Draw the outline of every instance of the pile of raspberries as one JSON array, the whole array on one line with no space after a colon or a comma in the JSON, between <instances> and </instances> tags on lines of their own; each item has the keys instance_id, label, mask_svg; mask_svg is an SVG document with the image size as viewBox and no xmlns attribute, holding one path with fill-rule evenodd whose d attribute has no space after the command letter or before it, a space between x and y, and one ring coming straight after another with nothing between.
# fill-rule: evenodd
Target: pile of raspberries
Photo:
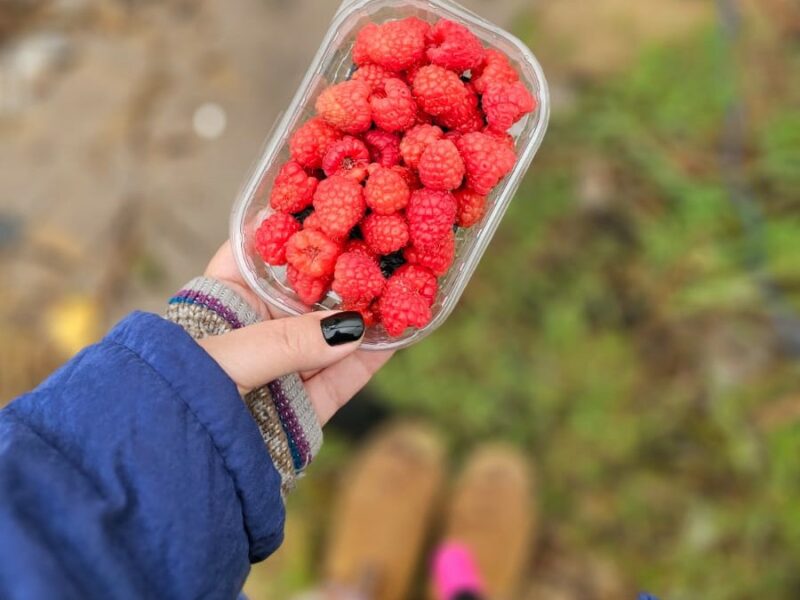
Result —
<instances>
[{"instance_id":1,"label":"pile of raspberries","mask_svg":"<svg viewBox=\"0 0 800 600\"><path fill-rule=\"evenodd\" d=\"M536 101L502 52L484 46L465 26L443 18L433 25L414 17L379 24L369 23L359 31L351 55L356 68L350 79L326 88L316 100L317 115L300 126L289 139L290 160L283 165L274 181L269 200L273 213L262 222L255 235L255 249L268 265L287 265L287 281L302 301L310 305L322 300L331 290L341 298L341 310L360 310L368 326L382 324L389 336L398 337L409 327L422 328L430 321L438 289L437 278L447 273L455 257L455 229L471 227L483 218L489 193L514 167L516 156L514 141L507 129L536 107Z\"/></svg>"}]
</instances>

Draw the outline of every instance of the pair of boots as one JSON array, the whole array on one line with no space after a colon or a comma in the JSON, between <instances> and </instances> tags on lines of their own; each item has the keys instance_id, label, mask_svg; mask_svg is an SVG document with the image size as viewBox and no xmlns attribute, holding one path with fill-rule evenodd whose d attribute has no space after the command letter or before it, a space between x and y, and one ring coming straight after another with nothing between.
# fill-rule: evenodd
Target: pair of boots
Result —
<instances>
[{"instance_id":1,"label":"pair of boots","mask_svg":"<svg viewBox=\"0 0 800 600\"><path fill-rule=\"evenodd\" d=\"M325 591L319 597L327 599L394 600L421 597L449 600L432 583L425 590L415 586L417 572L430 573L430 541L454 542L470 554L482 583L479 597L497 600L514 598L525 568L535 523L530 470L525 458L511 448L498 445L481 446L469 457L458 479L446 497L441 493L446 485L444 448L438 437L421 426L404 424L390 427L373 438L360 453L343 480L338 502L331 516L333 525L324 555L323 568Z\"/></svg>"}]
</instances>

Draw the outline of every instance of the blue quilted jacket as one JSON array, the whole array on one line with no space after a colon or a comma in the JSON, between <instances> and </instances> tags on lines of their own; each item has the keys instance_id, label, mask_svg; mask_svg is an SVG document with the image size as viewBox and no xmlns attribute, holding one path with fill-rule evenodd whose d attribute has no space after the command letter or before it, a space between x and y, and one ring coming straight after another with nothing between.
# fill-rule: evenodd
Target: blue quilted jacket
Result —
<instances>
[{"instance_id":1,"label":"blue quilted jacket","mask_svg":"<svg viewBox=\"0 0 800 600\"><path fill-rule=\"evenodd\" d=\"M266 558L281 544L284 518L279 479L257 428L231 380L181 328L155 315L135 313L120 323L102 342L81 352L34 391L15 400L0 412L0 596L3 600L69 598L236 598L252 563Z\"/></svg>"}]
</instances>

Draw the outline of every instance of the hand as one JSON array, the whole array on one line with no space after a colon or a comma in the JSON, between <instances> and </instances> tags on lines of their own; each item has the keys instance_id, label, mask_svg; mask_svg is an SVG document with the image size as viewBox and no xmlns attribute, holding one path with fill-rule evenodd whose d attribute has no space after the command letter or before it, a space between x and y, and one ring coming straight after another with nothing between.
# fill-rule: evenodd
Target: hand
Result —
<instances>
[{"instance_id":1,"label":"hand","mask_svg":"<svg viewBox=\"0 0 800 600\"><path fill-rule=\"evenodd\" d=\"M298 372L305 383L305 387L320 423L324 425L336 411L349 401L391 357L393 352L369 352L358 350L362 339L333 346L326 342L321 326L324 319L336 315L336 311L322 311L289 317L282 315L262 301L244 282L235 263L230 243L225 243L212 259L204 275L221 281L241 295L262 318L263 322L222 335L203 339L198 342L232 379L244 394L283 375Z\"/></svg>"}]
</instances>

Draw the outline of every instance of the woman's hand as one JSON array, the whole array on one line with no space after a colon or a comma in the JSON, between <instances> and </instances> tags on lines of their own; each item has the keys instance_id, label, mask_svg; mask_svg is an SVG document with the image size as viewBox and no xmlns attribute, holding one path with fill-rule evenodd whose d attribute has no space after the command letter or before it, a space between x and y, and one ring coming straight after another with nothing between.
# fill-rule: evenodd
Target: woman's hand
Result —
<instances>
[{"instance_id":1,"label":"woman's hand","mask_svg":"<svg viewBox=\"0 0 800 600\"><path fill-rule=\"evenodd\" d=\"M234 381L244 394L283 375L298 371L303 381L320 423L324 425L334 413L353 397L391 356L393 352L367 352L358 350L364 330L363 320L357 313L315 312L295 317L282 316L258 298L243 280L235 263L230 242L221 247L208 266L205 275L220 281L239 293L264 320L260 323L219 336L205 338L198 342Z\"/></svg>"}]
</instances>

